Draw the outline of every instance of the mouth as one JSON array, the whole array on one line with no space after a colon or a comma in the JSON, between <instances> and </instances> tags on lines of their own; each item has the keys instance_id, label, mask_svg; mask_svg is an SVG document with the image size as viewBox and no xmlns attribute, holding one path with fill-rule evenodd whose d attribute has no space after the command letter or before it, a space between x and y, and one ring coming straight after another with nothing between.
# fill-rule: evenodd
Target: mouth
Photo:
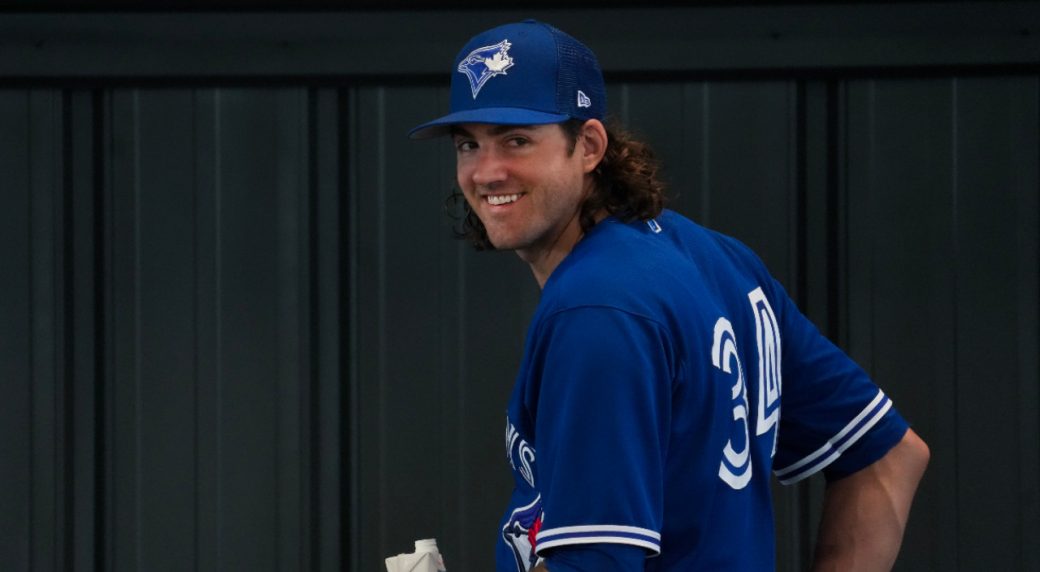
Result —
<instances>
[{"instance_id":1,"label":"mouth","mask_svg":"<svg viewBox=\"0 0 1040 572\"><path fill-rule=\"evenodd\" d=\"M487 195L484 198L487 203L492 206L499 206L513 203L519 200L526 193L515 193L517 194Z\"/></svg>"}]
</instances>

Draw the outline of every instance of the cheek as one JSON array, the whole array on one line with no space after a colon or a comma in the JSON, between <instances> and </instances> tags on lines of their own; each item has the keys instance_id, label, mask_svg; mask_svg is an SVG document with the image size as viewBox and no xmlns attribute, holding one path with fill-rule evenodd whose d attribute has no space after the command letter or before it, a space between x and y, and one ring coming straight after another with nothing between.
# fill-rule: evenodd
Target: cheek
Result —
<instances>
[{"instance_id":1,"label":"cheek","mask_svg":"<svg viewBox=\"0 0 1040 572\"><path fill-rule=\"evenodd\" d=\"M476 213L478 205L477 203L479 199L471 194L464 191L463 194L465 200L470 210Z\"/></svg>"},{"instance_id":2,"label":"cheek","mask_svg":"<svg viewBox=\"0 0 1040 572\"><path fill-rule=\"evenodd\" d=\"M585 197L585 180L584 175L581 171L573 169L573 165L567 165L566 168L560 170L559 183L559 187L554 195L557 202L571 207L583 201Z\"/></svg>"},{"instance_id":3,"label":"cheek","mask_svg":"<svg viewBox=\"0 0 1040 572\"><path fill-rule=\"evenodd\" d=\"M462 196L470 209L476 209L477 203L480 199L474 192L474 186L466 184L466 180L461 175L457 177L456 185L457 183L457 190L461 190Z\"/></svg>"},{"instance_id":4,"label":"cheek","mask_svg":"<svg viewBox=\"0 0 1040 572\"><path fill-rule=\"evenodd\" d=\"M469 183L471 179L465 169L461 165L457 168L456 175L456 182L457 188L461 190L468 202L472 193L472 187Z\"/></svg>"},{"instance_id":5,"label":"cheek","mask_svg":"<svg viewBox=\"0 0 1040 572\"><path fill-rule=\"evenodd\" d=\"M459 188L465 190L466 188L464 183L467 179L464 167L459 163L456 170L456 182Z\"/></svg>"}]
</instances>

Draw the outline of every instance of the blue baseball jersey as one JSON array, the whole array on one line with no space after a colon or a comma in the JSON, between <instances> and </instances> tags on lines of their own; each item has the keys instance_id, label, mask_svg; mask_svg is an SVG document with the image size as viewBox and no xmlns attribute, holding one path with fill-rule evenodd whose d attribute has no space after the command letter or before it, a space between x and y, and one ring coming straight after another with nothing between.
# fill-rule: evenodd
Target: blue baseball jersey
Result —
<instances>
[{"instance_id":1,"label":"blue baseball jersey","mask_svg":"<svg viewBox=\"0 0 1040 572\"><path fill-rule=\"evenodd\" d=\"M646 550L645 570L774 570L775 550L770 474L789 484L821 471L839 476L855 472L882 457L906 433L907 425L864 371L813 327L747 246L666 210L655 221L622 223L610 217L591 229L548 278L526 338L525 353L506 415L506 445L516 484L499 532L496 557L498 571L526 571L553 549L601 543L634 546Z\"/></svg>"}]
</instances>

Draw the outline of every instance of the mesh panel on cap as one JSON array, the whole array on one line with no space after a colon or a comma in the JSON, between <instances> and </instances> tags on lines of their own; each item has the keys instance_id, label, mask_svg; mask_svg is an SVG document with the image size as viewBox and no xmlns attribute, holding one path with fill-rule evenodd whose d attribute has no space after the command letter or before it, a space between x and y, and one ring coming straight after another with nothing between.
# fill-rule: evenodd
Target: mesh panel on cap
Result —
<instances>
[{"instance_id":1,"label":"mesh panel on cap","mask_svg":"<svg viewBox=\"0 0 1040 572\"><path fill-rule=\"evenodd\" d=\"M601 118L604 112L605 94L600 82L592 79L598 71L598 64L591 52L559 30L549 26L557 47L559 65L556 97L559 110L579 119ZM580 88L592 102L592 106L587 108L577 107L577 92ZM585 70L584 77L578 72Z\"/></svg>"}]
</instances>

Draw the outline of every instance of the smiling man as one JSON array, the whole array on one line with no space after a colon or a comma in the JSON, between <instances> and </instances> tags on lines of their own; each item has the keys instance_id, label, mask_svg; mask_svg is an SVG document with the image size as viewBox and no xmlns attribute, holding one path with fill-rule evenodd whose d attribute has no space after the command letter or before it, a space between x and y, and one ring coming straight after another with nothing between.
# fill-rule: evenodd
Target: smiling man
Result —
<instances>
[{"instance_id":1,"label":"smiling man","mask_svg":"<svg viewBox=\"0 0 1040 572\"><path fill-rule=\"evenodd\" d=\"M581 206L593 192L593 179L585 177L601 162L607 145L607 136L602 124L595 120L580 126L576 141L570 139L558 124L517 126L464 123L451 129L457 152L457 169L458 183L468 203L484 227L488 240L498 249L515 251L531 268L540 286L544 285L549 276L582 236L580 221ZM603 218L607 212L594 213L597 219Z\"/></svg>"},{"instance_id":2,"label":"smiling man","mask_svg":"<svg viewBox=\"0 0 1040 572\"><path fill-rule=\"evenodd\" d=\"M497 534L496 563L499 571L723 570L773 570L775 566L770 476L790 484L822 471L828 481L815 564L817 570L888 570L898 553L914 493L928 461L928 449L869 377L805 318L760 261L746 246L662 208L662 188L650 150L619 128L605 126L605 88L596 58L586 46L557 29L534 20L498 27L473 37L455 59L450 114L413 129L413 138L450 135L456 147L457 182L468 206L464 229L477 247L515 251L530 267L543 293L526 338L525 355L507 411L505 444L516 485Z\"/></svg>"}]
</instances>

